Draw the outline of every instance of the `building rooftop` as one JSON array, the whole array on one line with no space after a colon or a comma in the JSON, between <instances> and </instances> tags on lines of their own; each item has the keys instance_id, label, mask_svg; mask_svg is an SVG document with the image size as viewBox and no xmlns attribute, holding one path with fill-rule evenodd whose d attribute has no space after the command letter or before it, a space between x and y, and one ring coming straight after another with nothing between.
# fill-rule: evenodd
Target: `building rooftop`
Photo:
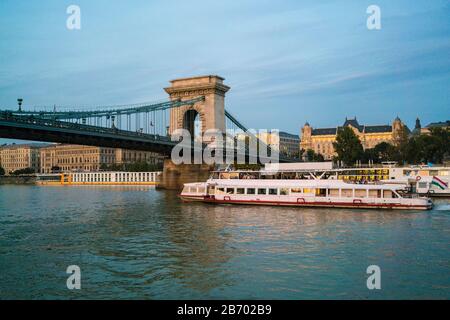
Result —
<instances>
[{"instance_id":1,"label":"building rooftop","mask_svg":"<svg viewBox=\"0 0 450 320\"><path fill-rule=\"evenodd\" d=\"M427 125L426 128L441 127L449 127L450 125L450 120L446 120L448 121L438 122L434 122Z\"/></svg>"},{"instance_id":2,"label":"building rooftop","mask_svg":"<svg viewBox=\"0 0 450 320\"><path fill-rule=\"evenodd\" d=\"M28 148L26 147L33 148L40 148L50 146L50 144L44 143L29 143L25 144L16 144L2 145L1 144L0 149L9 149L24 148Z\"/></svg>"},{"instance_id":3,"label":"building rooftop","mask_svg":"<svg viewBox=\"0 0 450 320\"><path fill-rule=\"evenodd\" d=\"M392 132L392 125L362 125L357 121L356 117L352 119L346 118L344 124L340 126L332 128L322 128L312 129L312 136L325 135L336 135L339 129L347 126L351 126L355 128L360 132L369 133L377 133ZM405 126L408 132L410 130Z\"/></svg>"},{"instance_id":4,"label":"building rooftop","mask_svg":"<svg viewBox=\"0 0 450 320\"><path fill-rule=\"evenodd\" d=\"M289 133L283 131L279 131L279 136L287 137L295 139L299 139L299 135L297 135Z\"/></svg>"}]
</instances>

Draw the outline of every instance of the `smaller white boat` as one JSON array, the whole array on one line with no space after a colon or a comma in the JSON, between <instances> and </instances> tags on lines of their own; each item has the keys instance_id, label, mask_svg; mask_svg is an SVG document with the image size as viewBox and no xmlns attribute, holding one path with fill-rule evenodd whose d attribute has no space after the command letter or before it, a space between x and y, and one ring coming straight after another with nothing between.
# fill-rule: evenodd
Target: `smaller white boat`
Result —
<instances>
[{"instance_id":1,"label":"smaller white boat","mask_svg":"<svg viewBox=\"0 0 450 320\"><path fill-rule=\"evenodd\" d=\"M377 184L357 184L344 182L340 180L326 180L316 179L312 180L304 179L265 179L253 178L247 174L244 179L236 178L212 178L204 182L185 184L180 196L185 201L198 201L219 204L235 204L258 205L313 207L359 208L428 210L432 208L433 204L430 198L417 195L409 192L405 185Z\"/></svg>"}]
</instances>

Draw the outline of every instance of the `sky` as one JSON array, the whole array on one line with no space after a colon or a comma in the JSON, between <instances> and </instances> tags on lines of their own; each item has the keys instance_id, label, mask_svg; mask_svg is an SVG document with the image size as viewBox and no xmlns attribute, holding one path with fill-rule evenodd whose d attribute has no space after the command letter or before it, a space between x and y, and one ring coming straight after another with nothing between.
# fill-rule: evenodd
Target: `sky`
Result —
<instances>
[{"instance_id":1,"label":"sky","mask_svg":"<svg viewBox=\"0 0 450 320\"><path fill-rule=\"evenodd\" d=\"M417 116L423 124L450 119L450 2L446 0L423 1L381 0L329 1L267 0L214 1L198 0L183 1L169 0L164 1L48 0L33 1L17 0L0 0L0 109L16 108L18 96L24 98L24 109L42 105L83 106L112 105L166 100L167 96L163 89L174 78L213 74L221 75L231 88L226 97L226 108L249 128L271 128L298 134L302 125L307 121L314 127L336 127L344 122L345 117L356 117L360 123L369 125L388 124L398 115L411 129ZM81 30L70 30L66 27L67 7L74 4L81 8ZM381 30L369 30L366 25L368 5L378 5L381 11ZM0 144L11 141L0 138Z\"/></svg>"}]
</instances>

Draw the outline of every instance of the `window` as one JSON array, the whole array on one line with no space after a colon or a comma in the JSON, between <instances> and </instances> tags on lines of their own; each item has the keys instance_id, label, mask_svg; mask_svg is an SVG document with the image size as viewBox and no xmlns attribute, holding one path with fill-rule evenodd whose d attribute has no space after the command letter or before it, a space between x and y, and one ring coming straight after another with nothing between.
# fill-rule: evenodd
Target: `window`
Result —
<instances>
[{"instance_id":1,"label":"window","mask_svg":"<svg viewBox=\"0 0 450 320\"><path fill-rule=\"evenodd\" d=\"M361 198L365 198L367 194L367 190L365 189L356 189L355 192L355 197Z\"/></svg>"},{"instance_id":2,"label":"window","mask_svg":"<svg viewBox=\"0 0 450 320\"><path fill-rule=\"evenodd\" d=\"M383 190L383 198L393 198L392 193L392 191L390 190Z\"/></svg>"},{"instance_id":3,"label":"window","mask_svg":"<svg viewBox=\"0 0 450 320\"><path fill-rule=\"evenodd\" d=\"M234 188L226 188L226 193L229 194L234 194Z\"/></svg>"},{"instance_id":4,"label":"window","mask_svg":"<svg viewBox=\"0 0 450 320\"><path fill-rule=\"evenodd\" d=\"M289 193L289 189L285 188L281 188L280 191L280 195L288 195Z\"/></svg>"},{"instance_id":5,"label":"window","mask_svg":"<svg viewBox=\"0 0 450 320\"><path fill-rule=\"evenodd\" d=\"M427 188L427 182L419 182L418 184L418 188Z\"/></svg>"},{"instance_id":6,"label":"window","mask_svg":"<svg viewBox=\"0 0 450 320\"><path fill-rule=\"evenodd\" d=\"M315 193L315 189L305 188L303 189L303 193Z\"/></svg>"},{"instance_id":7,"label":"window","mask_svg":"<svg viewBox=\"0 0 450 320\"><path fill-rule=\"evenodd\" d=\"M217 188L216 190L216 194L224 194L225 192L225 188Z\"/></svg>"},{"instance_id":8,"label":"window","mask_svg":"<svg viewBox=\"0 0 450 320\"><path fill-rule=\"evenodd\" d=\"M342 189L341 192L341 197L345 197L349 198L353 197L353 190L351 189Z\"/></svg>"},{"instance_id":9,"label":"window","mask_svg":"<svg viewBox=\"0 0 450 320\"><path fill-rule=\"evenodd\" d=\"M269 188L269 195L277 195L278 193L278 189L274 188Z\"/></svg>"},{"instance_id":10,"label":"window","mask_svg":"<svg viewBox=\"0 0 450 320\"><path fill-rule=\"evenodd\" d=\"M378 196L378 190L369 190L369 198L377 198Z\"/></svg>"},{"instance_id":11,"label":"window","mask_svg":"<svg viewBox=\"0 0 450 320\"><path fill-rule=\"evenodd\" d=\"M339 197L339 189L329 189L329 196L332 197Z\"/></svg>"},{"instance_id":12,"label":"window","mask_svg":"<svg viewBox=\"0 0 450 320\"><path fill-rule=\"evenodd\" d=\"M300 188L291 188L291 193L302 193L302 189Z\"/></svg>"},{"instance_id":13,"label":"window","mask_svg":"<svg viewBox=\"0 0 450 320\"><path fill-rule=\"evenodd\" d=\"M324 188L318 188L320 189L316 189L316 196L321 197L325 197L326 195L326 189Z\"/></svg>"},{"instance_id":14,"label":"window","mask_svg":"<svg viewBox=\"0 0 450 320\"><path fill-rule=\"evenodd\" d=\"M245 194L245 189L243 188L237 188L236 190L236 194Z\"/></svg>"},{"instance_id":15,"label":"window","mask_svg":"<svg viewBox=\"0 0 450 320\"><path fill-rule=\"evenodd\" d=\"M256 192L255 188L247 188L247 194L253 194L251 195L255 194L255 190Z\"/></svg>"},{"instance_id":16,"label":"window","mask_svg":"<svg viewBox=\"0 0 450 320\"><path fill-rule=\"evenodd\" d=\"M267 194L266 193L266 189L259 188L258 190L258 194L263 195Z\"/></svg>"}]
</instances>

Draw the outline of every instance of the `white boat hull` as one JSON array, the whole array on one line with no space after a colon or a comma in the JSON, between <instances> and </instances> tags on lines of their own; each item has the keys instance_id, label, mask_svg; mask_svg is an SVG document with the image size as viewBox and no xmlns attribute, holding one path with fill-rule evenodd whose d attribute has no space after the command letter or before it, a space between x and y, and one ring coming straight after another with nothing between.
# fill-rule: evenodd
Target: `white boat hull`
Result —
<instances>
[{"instance_id":1,"label":"white boat hull","mask_svg":"<svg viewBox=\"0 0 450 320\"><path fill-rule=\"evenodd\" d=\"M183 201L189 202L193 201L218 204L232 204L255 205L283 206L306 207L318 207L341 208L379 209L428 210L432 208L432 201L427 201L407 202L405 201L392 202L387 201L382 203L369 200L371 199L358 199L340 200L328 198L314 199L301 198L293 199L267 199L253 198L234 196L228 196L222 197L210 195L197 195L181 194L180 197Z\"/></svg>"}]
</instances>

